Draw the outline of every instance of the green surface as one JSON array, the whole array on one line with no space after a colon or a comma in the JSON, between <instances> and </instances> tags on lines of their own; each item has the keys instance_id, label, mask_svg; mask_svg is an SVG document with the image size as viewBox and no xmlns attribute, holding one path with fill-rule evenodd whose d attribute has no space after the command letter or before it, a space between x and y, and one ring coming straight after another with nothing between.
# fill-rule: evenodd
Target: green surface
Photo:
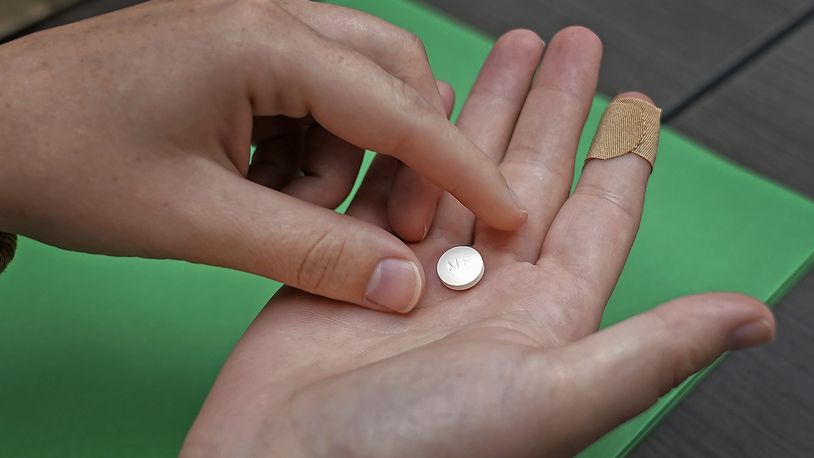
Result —
<instances>
[{"instance_id":1,"label":"green surface","mask_svg":"<svg viewBox=\"0 0 814 458\"><path fill-rule=\"evenodd\" d=\"M0 456L33 457L174 456L230 348L278 285L246 274L177 262L113 258L69 253L24 239L17 258L0 280ZM605 314L604 325L611 324L679 295L713 290L740 291L773 302L800 276L814 255L814 204L732 165L666 128L662 135L660 156L648 193L644 222L629 262ZM373 13L422 36L438 76L457 88L459 107L490 47L491 40L414 4L393 0L341 2ZM664 397L657 406L614 431L583 453L586 458L624 455L698 379L698 375ZM586 131L591 134L606 100L596 100ZM584 155L587 136L579 147Z\"/></svg>"}]
</instances>

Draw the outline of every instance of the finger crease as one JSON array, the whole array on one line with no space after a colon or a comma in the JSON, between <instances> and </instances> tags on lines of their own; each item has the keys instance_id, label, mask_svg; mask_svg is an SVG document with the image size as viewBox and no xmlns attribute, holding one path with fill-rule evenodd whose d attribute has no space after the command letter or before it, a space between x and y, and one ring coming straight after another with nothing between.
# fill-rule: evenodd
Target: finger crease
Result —
<instances>
[{"instance_id":1,"label":"finger crease","mask_svg":"<svg viewBox=\"0 0 814 458\"><path fill-rule=\"evenodd\" d=\"M576 194L592 198L601 200L622 211L625 216L630 219L631 222L635 222L639 220L639 216L624 203L625 199L619 195L619 194L597 185L582 185L582 187L577 189Z\"/></svg>"},{"instance_id":2,"label":"finger crease","mask_svg":"<svg viewBox=\"0 0 814 458\"><path fill-rule=\"evenodd\" d=\"M572 175L554 166L545 160L533 159L519 159L511 158L504 160L502 165L509 164L514 164L530 168L541 177L546 176L550 178L555 178L563 182L570 182L572 179ZM519 147L515 148L511 148L506 157L515 155L539 158L541 159L546 157L543 151L525 147Z\"/></svg>"}]
</instances>

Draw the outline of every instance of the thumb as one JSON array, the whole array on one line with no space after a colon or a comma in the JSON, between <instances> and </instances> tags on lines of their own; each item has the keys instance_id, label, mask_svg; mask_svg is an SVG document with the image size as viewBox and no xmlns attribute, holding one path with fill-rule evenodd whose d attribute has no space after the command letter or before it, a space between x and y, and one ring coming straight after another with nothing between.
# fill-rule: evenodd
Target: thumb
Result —
<instances>
[{"instance_id":1,"label":"thumb","mask_svg":"<svg viewBox=\"0 0 814 458\"><path fill-rule=\"evenodd\" d=\"M384 311L407 312L415 306L423 289L423 270L419 261L406 245L390 233L378 227L269 189L219 168L209 180L196 180L185 188L186 197L175 200L184 203L184 224L173 224L186 232L181 236L174 234L172 257L194 262L233 268L267 277L311 293ZM190 201L206 204L189 205Z\"/></svg>"},{"instance_id":2,"label":"thumb","mask_svg":"<svg viewBox=\"0 0 814 458\"><path fill-rule=\"evenodd\" d=\"M613 428L654 404L658 398L693 374L710 364L723 353L769 342L774 337L775 323L771 312L756 299L734 293L714 293L680 298L651 311L625 321L546 355L549 363L562 368L561 393L554 401L552 416L564 421L558 425L558 433L563 434L558 443L581 449Z\"/></svg>"}]
</instances>

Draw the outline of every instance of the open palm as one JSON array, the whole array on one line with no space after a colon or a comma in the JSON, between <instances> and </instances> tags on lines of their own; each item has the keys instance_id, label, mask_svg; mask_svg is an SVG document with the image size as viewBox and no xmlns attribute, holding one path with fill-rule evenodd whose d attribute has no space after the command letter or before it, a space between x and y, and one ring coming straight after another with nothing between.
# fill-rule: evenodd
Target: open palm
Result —
<instances>
[{"instance_id":1,"label":"open palm","mask_svg":"<svg viewBox=\"0 0 814 458\"><path fill-rule=\"evenodd\" d=\"M555 36L545 51L537 35L524 31L509 32L496 43L460 116L458 126L500 165L506 178L530 217L518 232L500 232L477 222L469 211L448 194L442 197L426 240L412 246L426 273L426 289L415 310L407 315L384 314L286 288L277 294L254 322L228 360L187 439L183 452L185 456L540 456L573 454L607 431L654 403L658 396L726 351L768 341L775 331L771 313L758 301L733 294L713 294L683 298L598 333L601 314L621 271L638 228L650 164L634 155L587 163L575 192L569 196L578 141L595 89L602 48L596 36L582 28L568 28ZM481 283L466 292L448 290L434 277L435 263L442 252L455 245L474 245L483 255L487 270ZM378 157L348 214L387 229L387 198L396 165L390 158ZM341 240L325 244L325 268L342 268L331 264L342 250ZM451 106L452 93L441 85L442 98Z\"/></svg>"}]
</instances>

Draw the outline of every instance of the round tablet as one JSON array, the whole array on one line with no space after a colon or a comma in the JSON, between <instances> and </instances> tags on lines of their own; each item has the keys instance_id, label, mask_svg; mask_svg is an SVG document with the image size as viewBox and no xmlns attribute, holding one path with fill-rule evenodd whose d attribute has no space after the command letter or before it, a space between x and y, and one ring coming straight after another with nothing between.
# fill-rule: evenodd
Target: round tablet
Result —
<instances>
[{"instance_id":1,"label":"round tablet","mask_svg":"<svg viewBox=\"0 0 814 458\"><path fill-rule=\"evenodd\" d=\"M483 260L479 252L473 248L468 246L457 246L448 250L442 254L437 264L437 273L444 285L453 290L466 290L476 285L482 278L485 270Z\"/></svg>"}]
</instances>

